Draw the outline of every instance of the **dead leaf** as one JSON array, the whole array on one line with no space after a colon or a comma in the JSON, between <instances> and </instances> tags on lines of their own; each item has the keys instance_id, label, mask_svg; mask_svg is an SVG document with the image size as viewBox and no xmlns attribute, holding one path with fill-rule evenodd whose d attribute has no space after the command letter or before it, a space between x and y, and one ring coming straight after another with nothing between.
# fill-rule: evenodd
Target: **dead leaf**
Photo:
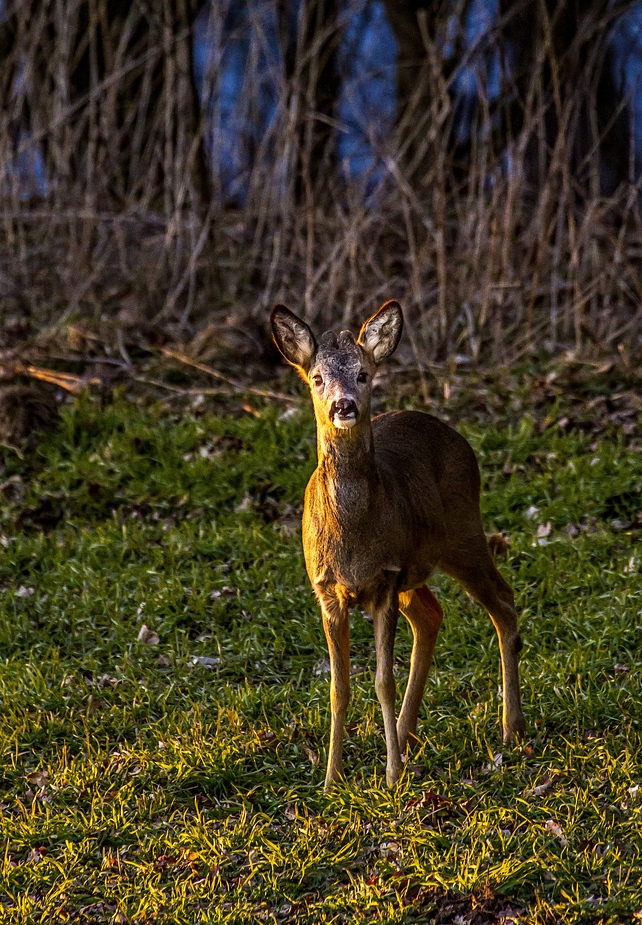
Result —
<instances>
[{"instance_id":1,"label":"dead leaf","mask_svg":"<svg viewBox=\"0 0 642 925\"><path fill-rule=\"evenodd\" d=\"M23 586L22 585L16 590L15 595L16 597L24 599L32 597L35 593L35 588Z\"/></svg>"},{"instance_id":2,"label":"dead leaf","mask_svg":"<svg viewBox=\"0 0 642 925\"><path fill-rule=\"evenodd\" d=\"M42 788L46 787L50 773L46 770L38 770L27 775L27 780L30 785Z\"/></svg>"},{"instance_id":3,"label":"dead leaf","mask_svg":"<svg viewBox=\"0 0 642 925\"><path fill-rule=\"evenodd\" d=\"M382 858L394 862L398 860L401 850L401 844L395 840L390 840L382 843L379 847L379 852Z\"/></svg>"},{"instance_id":4,"label":"dead leaf","mask_svg":"<svg viewBox=\"0 0 642 925\"><path fill-rule=\"evenodd\" d=\"M39 847L32 848L27 858L26 864L35 864L39 863L48 852L47 846L37 846Z\"/></svg>"},{"instance_id":5,"label":"dead leaf","mask_svg":"<svg viewBox=\"0 0 642 925\"><path fill-rule=\"evenodd\" d=\"M221 589L217 589L213 590L210 594L210 598L214 600L222 597L225 598L232 598L238 596L238 589L227 586L223 586Z\"/></svg>"},{"instance_id":6,"label":"dead leaf","mask_svg":"<svg viewBox=\"0 0 642 925\"><path fill-rule=\"evenodd\" d=\"M235 513L244 513L249 511L252 507L252 498L250 494L246 493L243 499L235 508Z\"/></svg>"},{"instance_id":7,"label":"dead leaf","mask_svg":"<svg viewBox=\"0 0 642 925\"><path fill-rule=\"evenodd\" d=\"M420 797L416 798L411 798L406 805L406 809L414 809L431 808L435 810L441 805L448 805L451 801L432 791L424 791Z\"/></svg>"},{"instance_id":8,"label":"dead leaf","mask_svg":"<svg viewBox=\"0 0 642 925\"><path fill-rule=\"evenodd\" d=\"M159 873L165 871L169 867L174 865L178 862L178 858L174 856L168 855L160 855L156 860L153 866L155 871Z\"/></svg>"},{"instance_id":9,"label":"dead leaf","mask_svg":"<svg viewBox=\"0 0 642 925\"><path fill-rule=\"evenodd\" d=\"M14 504L20 504L24 500L26 489L23 481L20 475L16 474L11 476L4 483L0 484L0 492L2 492L8 502Z\"/></svg>"},{"instance_id":10,"label":"dead leaf","mask_svg":"<svg viewBox=\"0 0 642 925\"><path fill-rule=\"evenodd\" d=\"M317 753L311 748L307 746L304 746L304 750L308 759L314 767L318 766L319 762L319 757Z\"/></svg>"},{"instance_id":11,"label":"dead leaf","mask_svg":"<svg viewBox=\"0 0 642 925\"><path fill-rule=\"evenodd\" d=\"M565 847L568 846L568 841L565 837L561 828L554 820L550 819L545 823L546 829L550 831L555 837L559 839L561 845Z\"/></svg>"},{"instance_id":12,"label":"dead leaf","mask_svg":"<svg viewBox=\"0 0 642 925\"><path fill-rule=\"evenodd\" d=\"M262 744L266 744L272 742L276 739L276 733L271 730L260 730L257 734L259 739Z\"/></svg>"},{"instance_id":13,"label":"dead leaf","mask_svg":"<svg viewBox=\"0 0 642 925\"><path fill-rule=\"evenodd\" d=\"M140 643L151 645L157 645L160 641L158 634L148 628L146 624L143 624L138 634L137 639Z\"/></svg>"},{"instance_id":14,"label":"dead leaf","mask_svg":"<svg viewBox=\"0 0 642 925\"><path fill-rule=\"evenodd\" d=\"M220 666L221 662L221 657L194 656L190 656L188 660L188 665L191 667L202 667L210 669Z\"/></svg>"},{"instance_id":15,"label":"dead leaf","mask_svg":"<svg viewBox=\"0 0 642 925\"><path fill-rule=\"evenodd\" d=\"M524 796L532 796L539 797L549 792L553 786L553 782L550 778L546 778L541 784L534 787L526 789L524 792Z\"/></svg>"},{"instance_id":16,"label":"dead leaf","mask_svg":"<svg viewBox=\"0 0 642 925\"><path fill-rule=\"evenodd\" d=\"M103 700L96 698L94 698L93 694L90 694L87 700L87 708L90 713L95 713L102 709L105 705Z\"/></svg>"}]
</instances>

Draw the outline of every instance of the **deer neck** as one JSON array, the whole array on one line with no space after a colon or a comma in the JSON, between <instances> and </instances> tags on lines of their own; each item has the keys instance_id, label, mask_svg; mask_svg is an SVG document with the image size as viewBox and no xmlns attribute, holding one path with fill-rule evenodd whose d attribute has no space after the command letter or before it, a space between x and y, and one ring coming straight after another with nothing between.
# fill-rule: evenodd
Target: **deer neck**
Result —
<instances>
[{"instance_id":1,"label":"deer neck","mask_svg":"<svg viewBox=\"0 0 642 925\"><path fill-rule=\"evenodd\" d=\"M374 452L374 440L370 420L345 431L339 431L318 425L317 441L318 453L318 468L337 505L341 508L344 504L353 509L357 500L361 499L366 503L371 491L375 489L379 481Z\"/></svg>"}]
</instances>

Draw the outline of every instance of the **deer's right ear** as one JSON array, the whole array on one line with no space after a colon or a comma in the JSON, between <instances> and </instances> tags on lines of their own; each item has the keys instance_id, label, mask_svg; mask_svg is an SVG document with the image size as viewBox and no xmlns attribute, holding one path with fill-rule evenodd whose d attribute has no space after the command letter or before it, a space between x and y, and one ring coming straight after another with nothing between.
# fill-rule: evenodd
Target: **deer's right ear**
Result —
<instances>
[{"instance_id":1,"label":"deer's right ear","mask_svg":"<svg viewBox=\"0 0 642 925\"><path fill-rule=\"evenodd\" d=\"M307 374L317 350L317 343L309 326L286 307L282 305L276 305L272 310L270 318L272 335L277 348L288 362Z\"/></svg>"}]
</instances>

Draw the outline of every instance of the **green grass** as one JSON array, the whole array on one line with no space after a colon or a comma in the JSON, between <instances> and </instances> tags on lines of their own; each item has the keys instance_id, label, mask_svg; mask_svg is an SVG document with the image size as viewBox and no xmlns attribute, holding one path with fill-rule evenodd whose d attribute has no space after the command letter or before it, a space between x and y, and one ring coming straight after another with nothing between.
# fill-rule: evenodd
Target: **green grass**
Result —
<instances>
[{"instance_id":1,"label":"green grass","mask_svg":"<svg viewBox=\"0 0 642 925\"><path fill-rule=\"evenodd\" d=\"M322 787L329 718L327 656L318 612L304 572L297 519L304 486L314 465L313 423L306 405L292 415L270 408L225 417L117 401L104 409L88 399L66 409L61 427L26 458L4 448L0 562L0 836L3 851L0 921L11 923L90 922L173 923L472 922L563 922L631 922L642 909L642 735L642 666L639 534L621 527L641 509L642 452L612 429L601 438L551 427L541 434L526 415L519 426L462 428L478 453L484 476L483 504L487 529L510 533L510 555L500 568L516 589L524 648L521 663L528 741L518 749L501 746L498 647L489 618L458 587L438 575L432 583L446 613L420 719L421 743L398 786L389 792L384 783L385 748L373 683L372 626L355 612L352 632L353 682L346 750L347 782L325 796ZM399 688L406 677L411 635L403 624L396 643ZM160 639L155 645L137 641L143 623ZM550 531L540 546L534 534L550 521ZM200 656L215 660L209 668L192 662Z\"/></svg>"}]
</instances>

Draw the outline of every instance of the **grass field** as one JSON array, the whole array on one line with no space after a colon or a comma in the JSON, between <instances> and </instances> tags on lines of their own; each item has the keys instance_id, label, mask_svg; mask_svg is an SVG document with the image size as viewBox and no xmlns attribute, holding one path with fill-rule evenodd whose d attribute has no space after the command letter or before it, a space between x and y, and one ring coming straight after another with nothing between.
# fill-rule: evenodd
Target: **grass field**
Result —
<instances>
[{"instance_id":1,"label":"grass field","mask_svg":"<svg viewBox=\"0 0 642 925\"><path fill-rule=\"evenodd\" d=\"M385 749L374 688L372 626L355 612L352 633L353 682L346 749L347 782L325 796L322 786L329 718L327 656L319 615L303 568L298 520L303 489L314 464L313 422L308 408L261 407L217 416L208 404L189 410L120 398L104 407L88 398L66 408L60 427L28 454L3 447L0 567L0 843L3 853L0 920L9 923L351 923L630 922L642 919L642 584L636 514L642 507L642 454L635 436L613 425L600 435L558 423L563 411L552 405L546 427L517 414L512 424L460 426L478 453L484 477L483 505L487 530L510 534L509 556L500 567L516 589L524 646L521 665L528 739L520 748L501 745L498 645L488 616L443 576L431 583L446 613L420 719L420 743L395 790L384 787ZM399 689L407 674L410 633L400 624L397 647Z\"/></svg>"}]
</instances>

